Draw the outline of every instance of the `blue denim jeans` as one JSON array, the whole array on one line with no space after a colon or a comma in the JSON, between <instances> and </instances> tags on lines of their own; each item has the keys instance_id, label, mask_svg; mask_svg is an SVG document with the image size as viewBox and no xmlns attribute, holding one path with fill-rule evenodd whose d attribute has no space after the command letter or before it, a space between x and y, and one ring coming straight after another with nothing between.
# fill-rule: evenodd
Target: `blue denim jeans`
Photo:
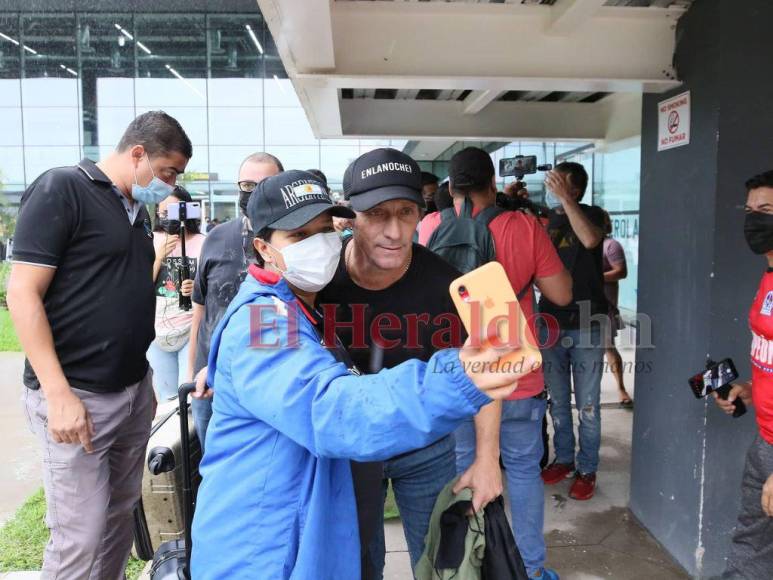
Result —
<instances>
[{"instance_id":1,"label":"blue denim jeans","mask_svg":"<svg viewBox=\"0 0 773 580\"><path fill-rule=\"evenodd\" d=\"M546 409L546 400L530 398L503 402L500 435L501 458L505 468L506 482L512 517L511 525L516 542L529 575L535 574L544 566L546 550L543 532L544 522L544 506L543 483L541 478L540 461L543 453L542 424ZM473 419L462 424L455 433L456 443L457 473L462 474L473 462L475 457L476 439Z\"/></svg>"},{"instance_id":2,"label":"blue denim jeans","mask_svg":"<svg viewBox=\"0 0 773 580\"><path fill-rule=\"evenodd\" d=\"M598 469L601 434L600 387L604 366L604 349L601 345L601 331L597 325L591 329L575 330L561 330L555 345L542 349L544 379L552 400L551 414L555 433L554 439L556 463L575 464L579 472L585 474L595 473ZM571 403L572 381L575 394L574 401L579 414L579 451L575 457L575 441ZM543 325L540 329L540 344L547 344L547 328Z\"/></svg>"},{"instance_id":3,"label":"blue denim jeans","mask_svg":"<svg viewBox=\"0 0 773 580\"><path fill-rule=\"evenodd\" d=\"M205 451L205 437L212 414L212 399L191 399L191 408L196 432L201 445L202 453Z\"/></svg>"},{"instance_id":4,"label":"blue denim jeans","mask_svg":"<svg viewBox=\"0 0 773 580\"><path fill-rule=\"evenodd\" d=\"M173 352L166 351L157 346L154 340L147 351L148 362L153 370L153 385L159 402L166 401L177 396L179 386L184 383L187 376L189 345L187 341L180 350Z\"/></svg>"},{"instance_id":5,"label":"blue denim jeans","mask_svg":"<svg viewBox=\"0 0 773 580\"><path fill-rule=\"evenodd\" d=\"M384 462L384 477L382 488L384 500L386 499L388 480L391 480L403 527L413 569L423 553L425 537L429 529L430 518L438 496L442 489L456 476L454 436L450 435L427 447ZM380 512L381 519L369 548L370 559L376 572L370 577L382 579L386 553L382 508Z\"/></svg>"}]
</instances>

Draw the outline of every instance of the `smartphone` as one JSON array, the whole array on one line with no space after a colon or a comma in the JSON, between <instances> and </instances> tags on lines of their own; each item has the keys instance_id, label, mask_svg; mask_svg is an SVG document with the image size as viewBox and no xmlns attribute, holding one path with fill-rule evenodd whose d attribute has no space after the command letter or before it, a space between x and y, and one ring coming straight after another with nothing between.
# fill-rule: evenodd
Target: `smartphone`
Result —
<instances>
[{"instance_id":1,"label":"smartphone","mask_svg":"<svg viewBox=\"0 0 773 580\"><path fill-rule=\"evenodd\" d=\"M490 262L454 280L450 286L450 293L461 320L470 336L473 346L484 347L489 345L498 346L509 344L515 348L514 352L502 358L501 362L508 361L514 364L522 364L527 356L534 361L534 370L541 365L542 359L538 345L530 329L502 265L497 262Z\"/></svg>"},{"instance_id":2,"label":"smartphone","mask_svg":"<svg viewBox=\"0 0 773 580\"><path fill-rule=\"evenodd\" d=\"M177 203L170 203L167 207L167 220L178 221L192 219L201 219L201 206L200 202L181 202Z\"/></svg>"},{"instance_id":3,"label":"smartphone","mask_svg":"<svg viewBox=\"0 0 773 580\"><path fill-rule=\"evenodd\" d=\"M520 155L512 158L506 158L500 159L499 170L500 177L513 176L521 178L525 175L536 173L537 169L537 156L524 156Z\"/></svg>"},{"instance_id":4,"label":"smartphone","mask_svg":"<svg viewBox=\"0 0 773 580\"><path fill-rule=\"evenodd\" d=\"M689 379L689 383L694 395L698 398L702 398L729 385L734 381L738 379L738 374L733 362L729 357L719 362L710 364L704 371L697 373Z\"/></svg>"}]
</instances>

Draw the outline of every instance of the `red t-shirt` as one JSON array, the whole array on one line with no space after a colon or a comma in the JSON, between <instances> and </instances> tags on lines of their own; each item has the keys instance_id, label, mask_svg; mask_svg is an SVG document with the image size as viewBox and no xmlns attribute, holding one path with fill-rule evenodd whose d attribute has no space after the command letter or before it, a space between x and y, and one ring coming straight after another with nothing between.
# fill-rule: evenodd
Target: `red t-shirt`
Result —
<instances>
[{"instance_id":1,"label":"red t-shirt","mask_svg":"<svg viewBox=\"0 0 773 580\"><path fill-rule=\"evenodd\" d=\"M502 265L515 292L520 293L530 282L533 277L542 278L556 275L565 268L544 228L537 219L520 211L506 211L494 218L489 225L495 245L496 259ZM541 368L526 376L519 382L519 386L509 399L524 399L540 394L544 388L543 372ZM432 234L441 222L440 212L436 212L426 215L419 227L419 243L426 246ZM533 287L518 301L533 333L537 337L534 313L534 296ZM473 216L479 212L474 209Z\"/></svg>"},{"instance_id":2,"label":"red t-shirt","mask_svg":"<svg viewBox=\"0 0 773 580\"><path fill-rule=\"evenodd\" d=\"M753 402L760 434L769 444L773 444L773 272L767 272L762 279L749 314L749 322L753 337L751 349L752 377L752 386Z\"/></svg>"}]
</instances>

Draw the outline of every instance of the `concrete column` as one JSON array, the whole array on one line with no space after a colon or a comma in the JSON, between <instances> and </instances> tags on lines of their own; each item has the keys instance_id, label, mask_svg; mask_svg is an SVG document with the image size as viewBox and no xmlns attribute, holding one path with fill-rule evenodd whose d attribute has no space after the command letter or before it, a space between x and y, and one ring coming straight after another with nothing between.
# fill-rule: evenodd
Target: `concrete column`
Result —
<instances>
[{"instance_id":1,"label":"concrete column","mask_svg":"<svg viewBox=\"0 0 773 580\"><path fill-rule=\"evenodd\" d=\"M646 95L643 102L639 311L652 319L654 349L639 348L637 358L651 370L636 377L636 405L633 439L631 507L637 517L692 575L706 579L723 571L738 511L744 456L757 430L752 412L737 420L720 413L712 402L696 400L688 389L687 377L701 369L708 353L716 359L732 356L743 378L750 377L748 311L766 262L748 250L743 235L745 180L752 175L773 168L773 78L770 74L773 55L773 3L768 0L697 0L678 23L675 62L683 86L665 95ZM658 153L658 101L686 90L692 93L690 145Z\"/></svg>"}]
</instances>

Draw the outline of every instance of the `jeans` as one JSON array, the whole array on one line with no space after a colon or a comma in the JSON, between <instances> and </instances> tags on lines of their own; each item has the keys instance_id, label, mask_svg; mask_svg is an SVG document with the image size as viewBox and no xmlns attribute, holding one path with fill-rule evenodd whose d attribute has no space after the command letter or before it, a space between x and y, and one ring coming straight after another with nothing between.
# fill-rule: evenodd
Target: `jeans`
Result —
<instances>
[{"instance_id":1,"label":"jeans","mask_svg":"<svg viewBox=\"0 0 773 580\"><path fill-rule=\"evenodd\" d=\"M177 396L179 386L185 382L187 378L189 343L187 340L185 345L178 351L170 352L163 350L153 342L147 352L147 357L153 372L153 384L158 400L162 402Z\"/></svg>"},{"instance_id":2,"label":"jeans","mask_svg":"<svg viewBox=\"0 0 773 580\"><path fill-rule=\"evenodd\" d=\"M543 532L544 522L544 496L540 465L543 452L542 425L546 410L546 399L529 398L503 402L500 433L501 458L505 468L508 494L512 516L511 524L515 540L530 576L535 574L545 565L546 549ZM476 439L474 420L468 420L455 431L457 471L460 474L467 470L475 459Z\"/></svg>"},{"instance_id":3,"label":"jeans","mask_svg":"<svg viewBox=\"0 0 773 580\"><path fill-rule=\"evenodd\" d=\"M396 501L398 506L411 559L411 568L414 569L424 550L424 541L429 528L430 518L438 496L442 489L456 476L455 461L455 444L453 434L427 447L384 462L384 478L382 482L382 498L386 499L388 480L391 479ZM369 577L382 579L386 553L383 519L383 509L380 509L380 518L375 535L369 547L369 555L375 569Z\"/></svg>"},{"instance_id":4,"label":"jeans","mask_svg":"<svg viewBox=\"0 0 773 580\"><path fill-rule=\"evenodd\" d=\"M601 345L601 331L597 325L591 329L575 330L561 330L555 344L542 350L544 379L552 399L551 413L555 434L554 439L556 462L563 464L575 464L575 441L571 403L571 390L573 381L575 394L575 405L579 413L579 439L580 447L576 457L576 467L581 474L594 474L598 469L601 434L600 397L600 386L604 365L604 349ZM540 326L540 344L546 344L548 339L546 326Z\"/></svg>"},{"instance_id":5,"label":"jeans","mask_svg":"<svg viewBox=\"0 0 773 580\"><path fill-rule=\"evenodd\" d=\"M205 438L209 423L212 416L212 399L192 399L191 407L196 433L200 442L202 453L205 451Z\"/></svg>"}]
</instances>

